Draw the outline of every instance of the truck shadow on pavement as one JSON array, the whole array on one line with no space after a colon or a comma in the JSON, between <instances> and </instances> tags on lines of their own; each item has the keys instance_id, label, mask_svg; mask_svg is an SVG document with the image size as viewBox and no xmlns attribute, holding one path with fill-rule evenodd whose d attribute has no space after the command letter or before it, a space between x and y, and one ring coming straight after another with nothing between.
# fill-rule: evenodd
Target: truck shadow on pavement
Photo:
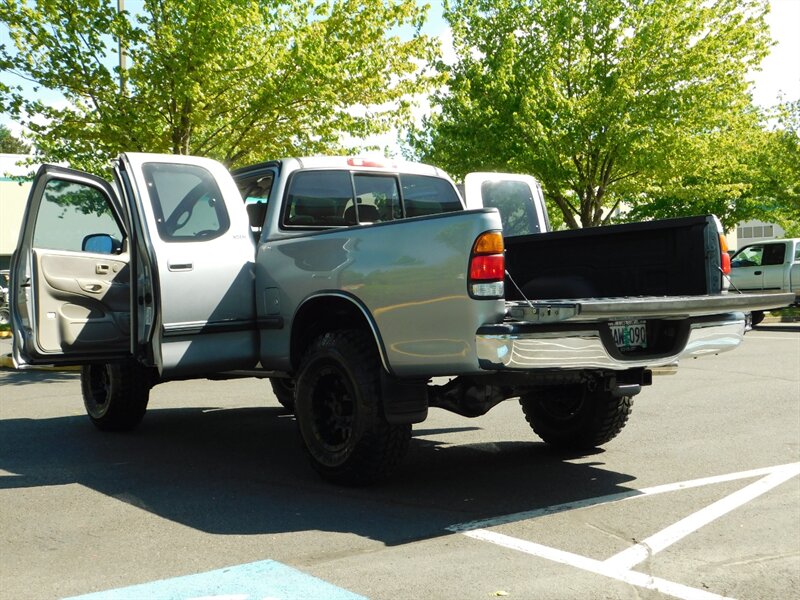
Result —
<instances>
[{"instance_id":1,"label":"truck shadow on pavement","mask_svg":"<svg viewBox=\"0 0 800 600\"><path fill-rule=\"evenodd\" d=\"M320 530L351 533L393 545L447 534L448 525L629 490L623 485L633 477L603 469L599 464L574 464L536 440L448 446L448 435L473 428L420 429L427 439L413 439L407 459L389 482L365 488L340 488L324 482L311 470L301 448L294 419L278 407L234 408L230 409L170 408L150 410L138 431L121 435L97 432L85 416L32 419L0 419L0 468L12 474L0 476L0 490L78 484L165 518L205 532L223 535L248 535Z\"/></svg>"},{"instance_id":2,"label":"truck shadow on pavement","mask_svg":"<svg viewBox=\"0 0 800 600\"><path fill-rule=\"evenodd\" d=\"M755 331L764 332L771 332L794 333L800 333L800 323L792 324L787 323L776 325L777 324L761 325L755 326L754 329Z\"/></svg>"}]
</instances>

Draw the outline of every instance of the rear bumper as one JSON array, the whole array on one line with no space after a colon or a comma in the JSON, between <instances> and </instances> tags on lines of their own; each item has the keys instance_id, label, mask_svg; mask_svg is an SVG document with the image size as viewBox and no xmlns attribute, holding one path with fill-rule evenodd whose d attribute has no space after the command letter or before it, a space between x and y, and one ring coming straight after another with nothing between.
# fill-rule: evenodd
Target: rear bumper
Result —
<instances>
[{"instance_id":1,"label":"rear bumper","mask_svg":"<svg viewBox=\"0 0 800 600\"><path fill-rule=\"evenodd\" d=\"M509 324L494 325L481 328L476 335L477 352L481 369L488 370L580 369L600 369L623 370L634 368L653 368L671 365L678 360L716 354L734 349L741 343L745 330L745 316L740 312L679 323L679 332L669 346L656 353L646 351L624 354L617 349L610 334L607 323L581 323L567 330Z\"/></svg>"}]
</instances>

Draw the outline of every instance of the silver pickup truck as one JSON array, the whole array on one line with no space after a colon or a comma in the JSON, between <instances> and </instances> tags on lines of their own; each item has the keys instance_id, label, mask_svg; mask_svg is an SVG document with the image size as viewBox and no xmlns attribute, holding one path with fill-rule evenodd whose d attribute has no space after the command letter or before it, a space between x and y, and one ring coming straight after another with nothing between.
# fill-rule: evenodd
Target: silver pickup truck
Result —
<instances>
[{"instance_id":1,"label":"silver pickup truck","mask_svg":"<svg viewBox=\"0 0 800 600\"><path fill-rule=\"evenodd\" d=\"M795 295L791 306L800 306L800 238L789 238L762 241L746 245L731 257L731 285L734 289L745 292L759 292L763 291L780 292L788 292ZM765 318L764 311L752 311L752 324L757 325Z\"/></svg>"},{"instance_id":2,"label":"silver pickup truck","mask_svg":"<svg viewBox=\"0 0 800 600\"><path fill-rule=\"evenodd\" d=\"M269 377L280 400L295 413L309 461L322 476L341 483L365 483L387 475L409 447L412 424L424 421L431 406L474 418L506 399L519 397L526 420L544 441L562 447L590 448L613 439L627 422L634 395L651 382L654 370L673 369L679 360L736 348L744 335L744 312L775 305L777 296L725 294L726 254L721 250L718 220L711 216L571 232L548 232L538 186L531 180L487 174L469 184L481 196L480 207L469 210L449 177L432 166L355 158L284 159L230 173L221 163L198 157L127 153L114 160L114 183L58 166L42 166L34 181L11 269L11 307L15 363L20 367L44 364L81 364L82 395L90 419L101 430L128 430L143 419L152 385L173 379ZM532 219L532 230L516 229L523 218ZM502 213L513 236L502 236Z\"/></svg>"}]
</instances>

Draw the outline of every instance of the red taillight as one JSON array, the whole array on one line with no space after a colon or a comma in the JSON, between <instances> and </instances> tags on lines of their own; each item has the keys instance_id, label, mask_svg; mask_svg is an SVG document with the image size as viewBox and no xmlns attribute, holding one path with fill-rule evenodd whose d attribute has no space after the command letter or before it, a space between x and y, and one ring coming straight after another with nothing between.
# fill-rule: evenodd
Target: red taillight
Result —
<instances>
[{"instance_id":1,"label":"red taillight","mask_svg":"<svg viewBox=\"0 0 800 600\"><path fill-rule=\"evenodd\" d=\"M726 238L724 234L719 235L720 240L721 262L721 266L722 272L726 275L730 275L731 271L731 258L728 252L728 247Z\"/></svg>"},{"instance_id":2,"label":"red taillight","mask_svg":"<svg viewBox=\"0 0 800 600\"><path fill-rule=\"evenodd\" d=\"M502 233L498 231L490 231L480 235L474 243L469 265L469 288L472 296L479 298L502 298L504 294L504 281L505 275L504 246Z\"/></svg>"},{"instance_id":3,"label":"red taillight","mask_svg":"<svg viewBox=\"0 0 800 600\"><path fill-rule=\"evenodd\" d=\"M725 275L730 275L731 271L731 257L727 252L723 252L721 256L721 266L722 270Z\"/></svg>"},{"instance_id":4,"label":"red taillight","mask_svg":"<svg viewBox=\"0 0 800 600\"><path fill-rule=\"evenodd\" d=\"M470 265L470 279L478 281L492 281L503 280L505 271L504 266L504 255L489 255L485 256L474 256Z\"/></svg>"}]
</instances>

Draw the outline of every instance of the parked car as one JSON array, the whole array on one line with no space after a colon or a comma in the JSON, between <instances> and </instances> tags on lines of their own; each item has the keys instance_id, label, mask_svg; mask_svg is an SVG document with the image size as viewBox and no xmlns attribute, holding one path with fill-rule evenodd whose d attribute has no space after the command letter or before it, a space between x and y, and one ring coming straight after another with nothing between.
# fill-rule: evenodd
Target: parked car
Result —
<instances>
[{"instance_id":1,"label":"parked car","mask_svg":"<svg viewBox=\"0 0 800 600\"><path fill-rule=\"evenodd\" d=\"M735 289L744 292L791 292L795 294L795 300L792 306L800 306L800 238L790 238L765 241L746 245L735 253L731 262L731 282ZM756 325L764 319L765 311L752 311L752 324Z\"/></svg>"}]
</instances>

